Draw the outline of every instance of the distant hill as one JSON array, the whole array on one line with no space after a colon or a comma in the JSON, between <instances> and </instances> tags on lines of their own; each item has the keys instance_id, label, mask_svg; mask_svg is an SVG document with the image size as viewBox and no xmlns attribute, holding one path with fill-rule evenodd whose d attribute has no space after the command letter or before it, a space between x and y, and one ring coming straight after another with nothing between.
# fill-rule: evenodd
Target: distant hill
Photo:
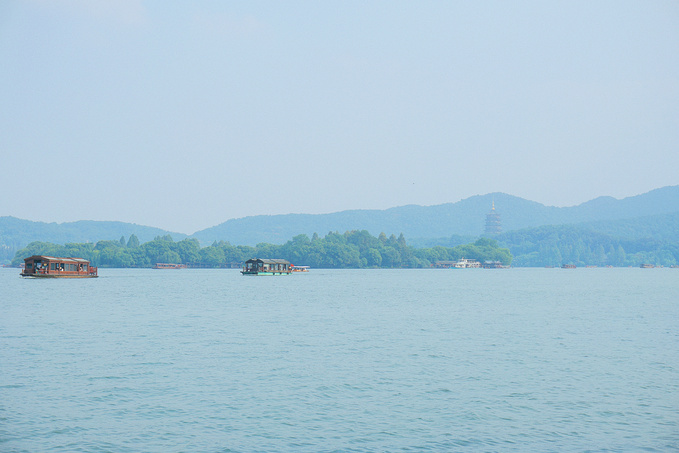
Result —
<instances>
[{"instance_id":1,"label":"distant hill","mask_svg":"<svg viewBox=\"0 0 679 453\"><path fill-rule=\"evenodd\" d=\"M157 228L115 221L82 221L63 223L52 223L36 222L7 216L0 218L0 261L10 261L17 250L24 247L29 243L35 241L51 242L57 244L96 242L100 240L119 240L123 235L127 240L133 233L142 242L150 241L159 236L171 235L174 240L181 240L187 236L183 234L170 232Z\"/></svg>"},{"instance_id":2,"label":"distant hill","mask_svg":"<svg viewBox=\"0 0 679 453\"><path fill-rule=\"evenodd\" d=\"M658 241L672 243L679 243L679 211L671 214L664 214L612 221L605 221L589 222L581 224L584 227L596 232L622 239L632 240L645 239L651 239Z\"/></svg>"},{"instance_id":3,"label":"distant hill","mask_svg":"<svg viewBox=\"0 0 679 453\"><path fill-rule=\"evenodd\" d=\"M193 236L206 246L216 240L224 240L236 245L255 245L262 242L281 244L296 235L304 233L310 236L314 233L323 235L330 231L366 230L375 236L382 232L396 235L403 233L406 238L441 238L454 236L478 236L483 233L486 215L494 201L497 211L501 216L503 231L509 231L546 225L555 225L591 222L603 222L679 212L679 186L668 186L640 195L619 200L611 197L600 197L574 207L553 207L502 193L473 196L458 202L431 206L410 205L383 210L353 210L327 214L293 214L270 216L255 216L229 220L219 225L197 232Z\"/></svg>"},{"instance_id":4,"label":"distant hill","mask_svg":"<svg viewBox=\"0 0 679 453\"><path fill-rule=\"evenodd\" d=\"M383 210L355 210L326 214L293 214L270 216L255 216L229 220L217 226L200 231L191 236L199 240L204 247L222 239L236 245L255 245L262 242L282 244L297 235L317 233L322 236L332 231L366 230L375 236L382 232L397 235L403 233L410 244L421 246L430 245L445 237L447 247L469 242L483 233L485 218L494 202L505 232L550 225L587 224L588 230L615 237L628 238L651 237L659 240L679 242L676 236L679 219L672 214L679 213L679 186L668 186L640 195L619 200L611 197L600 197L577 206L561 208L549 206L502 193L473 196L458 202L431 206L410 205ZM0 262L9 262L17 250L34 241L41 241L62 244L73 242L96 242L100 240L115 240L135 234L141 242L147 242L158 236L170 235L176 241L186 238L184 234L171 232L158 228L120 222L94 221L80 221L60 224L28 221L12 217L0 217ZM642 217L662 216L651 220Z\"/></svg>"},{"instance_id":5,"label":"distant hill","mask_svg":"<svg viewBox=\"0 0 679 453\"><path fill-rule=\"evenodd\" d=\"M502 246L509 248L514 258L512 266L559 266L565 263L584 265L638 266L642 263L667 266L679 264L679 212L671 214L664 214L620 220L589 222L575 224L549 225L510 231L496 237ZM437 242L431 240L429 245L447 245L447 239L442 239Z\"/></svg>"}]
</instances>

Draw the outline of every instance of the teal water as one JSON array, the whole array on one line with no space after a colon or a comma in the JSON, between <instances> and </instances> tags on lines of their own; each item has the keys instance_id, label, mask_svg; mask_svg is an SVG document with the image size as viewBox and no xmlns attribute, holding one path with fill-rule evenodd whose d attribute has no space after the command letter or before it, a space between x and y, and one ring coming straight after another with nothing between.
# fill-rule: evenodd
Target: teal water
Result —
<instances>
[{"instance_id":1,"label":"teal water","mask_svg":"<svg viewBox=\"0 0 679 453\"><path fill-rule=\"evenodd\" d=\"M679 451L679 269L327 270L281 277L243 277L235 270L135 270L101 269L99 279L69 280L20 279L17 269L0 269L0 452L306 452L575 451L616 452Z\"/></svg>"}]
</instances>

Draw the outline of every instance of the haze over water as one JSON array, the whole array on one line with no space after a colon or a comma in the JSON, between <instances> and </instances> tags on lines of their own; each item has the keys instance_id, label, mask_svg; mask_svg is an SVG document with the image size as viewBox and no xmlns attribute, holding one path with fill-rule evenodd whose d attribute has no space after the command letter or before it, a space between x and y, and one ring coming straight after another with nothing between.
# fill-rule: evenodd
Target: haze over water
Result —
<instances>
[{"instance_id":1,"label":"haze over water","mask_svg":"<svg viewBox=\"0 0 679 453\"><path fill-rule=\"evenodd\" d=\"M639 0L546 2L528 1L447 2L438 0L356 2L303 0L230 2L215 0L172 2L164 0L85 1L7 0L0 2L0 149L4 187L20 188L31 196L0 196L0 215L45 222L121 221L189 234L241 217L295 213L317 214L412 205L433 206L499 191L550 206L574 206L601 196L624 198L677 183L679 119L679 9L673 0ZM68 175L71 185L56 176Z\"/></svg>"},{"instance_id":2,"label":"haze over water","mask_svg":"<svg viewBox=\"0 0 679 453\"><path fill-rule=\"evenodd\" d=\"M179 271L100 269L100 279L70 281L21 279L16 269L0 269L0 452L86 452L427 451L672 451L679 449L679 269L592 269L422 270L316 270L304 275L247 278L232 270L183 270Z\"/></svg>"}]
</instances>

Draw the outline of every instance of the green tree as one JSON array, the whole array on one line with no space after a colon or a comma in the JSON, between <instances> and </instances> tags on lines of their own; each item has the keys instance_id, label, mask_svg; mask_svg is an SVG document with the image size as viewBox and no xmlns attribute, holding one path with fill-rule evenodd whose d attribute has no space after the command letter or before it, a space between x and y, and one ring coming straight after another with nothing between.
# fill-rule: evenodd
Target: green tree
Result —
<instances>
[{"instance_id":1,"label":"green tree","mask_svg":"<svg viewBox=\"0 0 679 453\"><path fill-rule=\"evenodd\" d=\"M176 252L171 250L168 250L164 252L159 257L159 262L166 263L177 264L181 263L181 259L180 255Z\"/></svg>"},{"instance_id":2,"label":"green tree","mask_svg":"<svg viewBox=\"0 0 679 453\"><path fill-rule=\"evenodd\" d=\"M213 245L209 247L203 248L200 252L200 262L208 266L213 267L218 267L224 264L225 262L224 252L223 252L222 248Z\"/></svg>"},{"instance_id":3,"label":"green tree","mask_svg":"<svg viewBox=\"0 0 679 453\"><path fill-rule=\"evenodd\" d=\"M189 239L185 239L174 244L173 251L177 253L180 258L180 263L194 263L199 262L200 258L200 244L197 239L193 238Z\"/></svg>"},{"instance_id":4,"label":"green tree","mask_svg":"<svg viewBox=\"0 0 679 453\"><path fill-rule=\"evenodd\" d=\"M380 252L382 259L382 267L386 267L391 268L400 267L401 259L400 255L396 249L392 247L384 247Z\"/></svg>"},{"instance_id":5,"label":"green tree","mask_svg":"<svg viewBox=\"0 0 679 453\"><path fill-rule=\"evenodd\" d=\"M136 235L132 234L132 236L131 234L127 243L127 248L135 248L139 247L140 243L139 240Z\"/></svg>"},{"instance_id":6,"label":"green tree","mask_svg":"<svg viewBox=\"0 0 679 453\"><path fill-rule=\"evenodd\" d=\"M604 248L602 244L599 244L595 247L593 260L596 265L601 266L605 264L606 262L606 254Z\"/></svg>"},{"instance_id":7,"label":"green tree","mask_svg":"<svg viewBox=\"0 0 679 453\"><path fill-rule=\"evenodd\" d=\"M381 267L382 263L382 256L377 248L371 248L366 250L366 251L362 256L366 261L366 265L369 267Z\"/></svg>"},{"instance_id":8,"label":"green tree","mask_svg":"<svg viewBox=\"0 0 679 453\"><path fill-rule=\"evenodd\" d=\"M621 245L618 245L615 255L615 260L614 264L618 266L624 266L626 263L626 255L625 251Z\"/></svg>"}]
</instances>

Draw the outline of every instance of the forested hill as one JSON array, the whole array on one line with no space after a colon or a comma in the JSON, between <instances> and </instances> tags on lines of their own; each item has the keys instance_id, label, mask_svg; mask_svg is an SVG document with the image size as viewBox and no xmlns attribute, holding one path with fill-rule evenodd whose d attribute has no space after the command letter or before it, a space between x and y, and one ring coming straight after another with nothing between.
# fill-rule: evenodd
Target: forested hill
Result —
<instances>
[{"instance_id":1,"label":"forested hill","mask_svg":"<svg viewBox=\"0 0 679 453\"><path fill-rule=\"evenodd\" d=\"M433 206L410 205L383 210L353 210L320 215L294 214L270 216L255 216L229 220L217 226L200 231L192 235L206 245L216 240L227 240L233 244L252 245L262 242L281 244L297 234L324 234L330 231L366 230L375 235L380 233L395 234L403 233L408 238L439 238L453 235L478 236L482 234L486 216L494 200L497 212L501 215L503 231L509 231L546 225L572 224L585 222L608 221L679 212L679 186L668 186L640 195L619 200L611 197L601 197L573 207L552 207L506 194L498 193L474 196L457 202Z\"/></svg>"},{"instance_id":2,"label":"forested hill","mask_svg":"<svg viewBox=\"0 0 679 453\"><path fill-rule=\"evenodd\" d=\"M134 224L114 221L82 221L63 223L52 223L38 222L20 219L13 217L0 217L0 262L11 260L17 250L34 241L44 241L59 244L97 242L101 240L117 240L122 236L128 237L134 235L138 237L140 241L145 242L153 240L156 236L164 236L169 234L176 240L181 240L187 236L183 234L168 232L162 229Z\"/></svg>"},{"instance_id":3,"label":"forested hill","mask_svg":"<svg viewBox=\"0 0 679 453\"><path fill-rule=\"evenodd\" d=\"M497 236L497 240L511 251L514 256L513 266L558 266L565 263L581 266L588 265L637 266L643 263L667 266L679 264L679 213L667 214L606 222L593 222L570 225L552 225L507 232ZM433 245L447 246L449 241L441 241Z\"/></svg>"},{"instance_id":4,"label":"forested hill","mask_svg":"<svg viewBox=\"0 0 679 453\"><path fill-rule=\"evenodd\" d=\"M674 217L668 217L664 223L630 220L626 223L610 223L624 219L637 219L647 216L667 215L679 213L679 186L668 186L640 195L619 200L609 197L601 197L574 207L561 208L545 206L539 203L501 193L474 196L457 202L433 206L410 205L383 210L355 210L322 215L294 214L271 216L257 216L230 220L217 226L200 231L191 236L206 246L216 241L227 241L232 244L253 246L260 243L283 244L299 234L313 235L358 230L365 230L376 237L381 233L398 235L402 233L416 244L430 243L429 239L457 237L451 247L473 240L482 234L486 215L490 210L493 200L501 217L503 230L507 232L550 225L592 223L588 229L621 238L650 237L667 241L666 235L671 234ZM0 217L0 263L9 262L17 250L34 241L42 241L58 244L92 242L103 240L119 240L121 236L129 237L134 234L142 243L160 236L170 235L175 241L181 241L186 235L151 227L121 222L83 221L57 224L23 220L12 217Z\"/></svg>"},{"instance_id":5,"label":"forested hill","mask_svg":"<svg viewBox=\"0 0 679 453\"><path fill-rule=\"evenodd\" d=\"M516 267L525 267L559 266L563 264L588 265L637 266L643 263L667 266L679 264L679 212L671 214L665 214L612 221L585 222L576 224L548 225L505 232L495 237L501 246L508 248L514 257L512 265ZM414 248L453 247L473 241L474 237L453 236L434 239L420 239L412 241Z\"/></svg>"}]
</instances>

